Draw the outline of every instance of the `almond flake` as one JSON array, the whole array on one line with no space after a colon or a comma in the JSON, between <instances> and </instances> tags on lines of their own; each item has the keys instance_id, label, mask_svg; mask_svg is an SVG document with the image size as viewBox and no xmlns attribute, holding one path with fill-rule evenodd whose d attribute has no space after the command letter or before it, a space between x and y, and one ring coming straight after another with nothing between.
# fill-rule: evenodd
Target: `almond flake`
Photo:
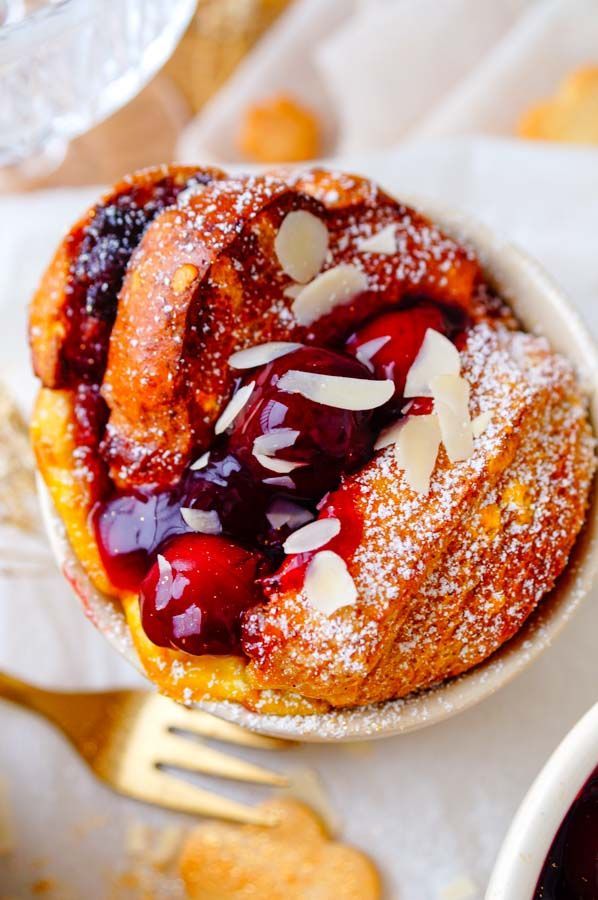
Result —
<instances>
[{"instance_id":1,"label":"almond flake","mask_svg":"<svg viewBox=\"0 0 598 900\"><path fill-rule=\"evenodd\" d=\"M283 291L283 295L290 298L295 299L303 289L305 285L299 284L294 283L287 286Z\"/></svg>"},{"instance_id":2,"label":"almond flake","mask_svg":"<svg viewBox=\"0 0 598 900\"><path fill-rule=\"evenodd\" d=\"M258 345L233 353L229 358L229 365L233 368L238 370L243 369L248 369L267 364L304 346L299 343L279 341L281 342L270 342Z\"/></svg>"},{"instance_id":3,"label":"almond flake","mask_svg":"<svg viewBox=\"0 0 598 900\"><path fill-rule=\"evenodd\" d=\"M366 290L368 282L365 273L353 265L341 264L322 273L302 289L292 304L292 309L299 324L307 326L329 313L337 306L348 304L358 294Z\"/></svg>"},{"instance_id":4,"label":"almond flake","mask_svg":"<svg viewBox=\"0 0 598 900\"><path fill-rule=\"evenodd\" d=\"M396 224L390 224L368 238L361 239L357 245L357 251L389 255L394 254L397 250L395 233L396 229Z\"/></svg>"},{"instance_id":5,"label":"almond flake","mask_svg":"<svg viewBox=\"0 0 598 900\"><path fill-rule=\"evenodd\" d=\"M215 425L215 434L219 434L225 431L231 424L247 403L256 383L253 381L248 384L240 388L233 396L229 403L220 416Z\"/></svg>"},{"instance_id":6,"label":"almond flake","mask_svg":"<svg viewBox=\"0 0 598 900\"><path fill-rule=\"evenodd\" d=\"M327 227L321 219L306 210L295 210L286 215L275 238L274 245L277 257L283 271L297 282L306 283L316 276L323 265L328 249L329 236Z\"/></svg>"},{"instance_id":7,"label":"almond flake","mask_svg":"<svg viewBox=\"0 0 598 900\"><path fill-rule=\"evenodd\" d=\"M286 498L278 497L269 506L266 516L272 528L277 529L287 526L291 529L297 529L308 522L312 521L314 517L311 511Z\"/></svg>"},{"instance_id":8,"label":"almond flake","mask_svg":"<svg viewBox=\"0 0 598 900\"><path fill-rule=\"evenodd\" d=\"M373 449L377 450L382 449L396 443L403 428L407 420L403 418L391 424L381 431L375 444Z\"/></svg>"},{"instance_id":9,"label":"almond flake","mask_svg":"<svg viewBox=\"0 0 598 900\"><path fill-rule=\"evenodd\" d=\"M468 382L459 375L439 375L433 378L430 384L434 401L434 408L438 418L442 440L448 457L451 462L455 462L467 459L473 454L473 438L472 425L469 412L469 405L470 387Z\"/></svg>"},{"instance_id":10,"label":"almond flake","mask_svg":"<svg viewBox=\"0 0 598 900\"><path fill-rule=\"evenodd\" d=\"M190 467L191 470L196 471L200 470L206 467L209 461L210 455L210 451L207 451L194 462Z\"/></svg>"},{"instance_id":11,"label":"almond flake","mask_svg":"<svg viewBox=\"0 0 598 900\"><path fill-rule=\"evenodd\" d=\"M415 492L423 494L427 493L429 489L430 479L436 463L440 441L440 430L438 418L434 413L429 415L413 416L407 419L401 431L395 446L395 453L398 464L404 470L406 482Z\"/></svg>"},{"instance_id":12,"label":"almond flake","mask_svg":"<svg viewBox=\"0 0 598 900\"><path fill-rule=\"evenodd\" d=\"M277 386L279 390L293 394L297 393L316 403L337 408L356 411L374 409L386 403L394 394L395 386L393 380L373 380L289 370L279 379Z\"/></svg>"},{"instance_id":13,"label":"almond flake","mask_svg":"<svg viewBox=\"0 0 598 900\"><path fill-rule=\"evenodd\" d=\"M433 329L428 329L418 353L407 375L404 396L407 398L424 396L431 397L430 380L439 375L458 375L460 371L460 360L459 353L450 340L440 333Z\"/></svg>"},{"instance_id":14,"label":"almond flake","mask_svg":"<svg viewBox=\"0 0 598 900\"><path fill-rule=\"evenodd\" d=\"M476 438L482 435L492 421L492 413L489 411L485 411L474 418L471 424L474 438Z\"/></svg>"},{"instance_id":15,"label":"almond flake","mask_svg":"<svg viewBox=\"0 0 598 900\"><path fill-rule=\"evenodd\" d=\"M357 590L344 560L337 554L332 551L324 550L316 554L307 567L304 584L304 590L309 604L316 610L328 616L334 613L340 608L355 604L357 597Z\"/></svg>"},{"instance_id":16,"label":"almond flake","mask_svg":"<svg viewBox=\"0 0 598 900\"><path fill-rule=\"evenodd\" d=\"M287 476L282 476L278 477L271 477L263 479L263 483L269 485L291 490L295 490L296 486L292 479Z\"/></svg>"},{"instance_id":17,"label":"almond flake","mask_svg":"<svg viewBox=\"0 0 598 900\"><path fill-rule=\"evenodd\" d=\"M298 462L281 459L264 454L254 453L254 455L258 462L265 468L280 474L287 474L298 468L308 465L304 462Z\"/></svg>"},{"instance_id":18,"label":"almond flake","mask_svg":"<svg viewBox=\"0 0 598 900\"><path fill-rule=\"evenodd\" d=\"M372 339L359 346L355 353L356 358L372 372L374 371L374 367L371 361L378 351L390 340L390 336L384 336Z\"/></svg>"},{"instance_id":19,"label":"almond flake","mask_svg":"<svg viewBox=\"0 0 598 900\"><path fill-rule=\"evenodd\" d=\"M341 531L341 523L337 518L331 517L312 522L299 529L287 538L283 545L283 550L287 555L306 552L318 549L326 544Z\"/></svg>"},{"instance_id":20,"label":"almond flake","mask_svg":"<svg viewBox=\"0 0 598 900\"><path fill-rule=\"evenodd\" d=\"M198 509L182 507L180 511L183 519L190 528L196 532L211 535L216 535L222 533L222 527L218 513L214 510L206 511Z\"/></svg>"},{"instance_id":21,"label":"almond flake","mask_svg":"<svg viewBox=\"0 0 598 900\"><path fill-rule=\"evenodd\" d=\"M253 455L263 454L271 456L278 450L287 448L293 445L301 432L288 428L278 428L255 438L253 445Z\"/></svg>"}]
</instances>

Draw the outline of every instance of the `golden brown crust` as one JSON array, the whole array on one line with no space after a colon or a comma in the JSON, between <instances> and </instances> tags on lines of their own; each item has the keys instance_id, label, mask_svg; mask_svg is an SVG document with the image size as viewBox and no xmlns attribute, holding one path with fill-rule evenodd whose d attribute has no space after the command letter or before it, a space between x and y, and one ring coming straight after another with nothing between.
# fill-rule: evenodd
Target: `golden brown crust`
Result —
<instances>
[{"instance_id":1,"label":"golden brown crust","mask_svg":"<svg viewBox=\"0 0 598 900\"><path fill-rule=\"evenodd\" d=\"M52 390L44 387L39 392L34 409L31 424L31 439L39 470L51 495L57 511L67 527L68 535L74 550L96 587L112 597L115 593L103 565L93 529L90 522L90 513L97 498L97 484L77 462L78 443L76 437L75 394L72 390Z\"/></svg>"},{"instance_id":2,"label":"golden brown crust","mask_svg":"<svg viewBox=\"0 0 598 900\"><path fill-rule=\"evenodd\" d=\"M476 508L468 512L439 565L411 600L409 611L390 648L363 685L358 702L362 703L385 696L402 696L460 674L486 658L517 632L565 567L574 540L583 523L587 505L587 493L594 463L594 444L583 401L569 371L555 386L547 402L534 410L514 457L494 487L488 487Z\"/></svg>"},{"instance_id":3,"label":"golden brown crust","mask_svg":"<svg viewBox=\"0 0 598 900\"><path fill-rule=\"evenodd\" d=\"M209 186L180 209L167 210L150 225L134 257L120 296L118 313L112 337L103 393L111 411L105 447L113 478L120 484L176 481L193 447L205 447L232 381L231 371L222 371L221 360L237 347L236 337L243 330L258 330L260 321L282 290L280 272L273 280L263 266L250 303L244 291L243 274L234 267L234 249L240 256L239 235L259 246L251 247L252 259L259 255L263 242L271 252L274 230L289 209L310 204L308 198L297 200L284 182L263 178L253 178L250 190L245 179ZM289 329L274 315L267 319L264 339L288 337Z\"/></svg>"},{"instance_id":4,"label":"golden brown crust","mask_svg":"<svg viewBox=\"0 0 598 900\"><path fill-rule=\"evenodd\" d=\"M88 230L99 210L115 204L124 197L132 195L139 206L151 201L154 189L167 178L180 187L193 176L202 175L217 179L222 173L218 170L184 166L158 166L138 171L124 178L114 186L76 222L63 239L42 279L30 305L30 341L34 370L45 386L59 388L74 386L68 355L68 343L71 336L77 342L77 336L72 333L80 323L79 309L72 308L75 304L79 307L85 303L84 290L79 297L74 269Z\"/></svg>"},{"instance_id":5,"label":"golden brown crust","mask_svg":"<svg viewBox=\"0 0 598 900\"><path fill-rule=\"evenodd\" d=\"M430 684L470 667L490 654L516 630L562 570L583 521L593 469L593 444L584 402L570 367L536 338L483 325L471 331L464 355L464 371L472 386L472 404L493 412L493 422L468 461L451 465L442 453L427 495L419 498L407 485L391 448L380 453L362 472L346 478L339 493L350 491L365 525L362 540L346 563L358 589L358 601L327 619L311 608L303 592L294 586L286 593L274 594L267 605L251 612L246 621L252 659L249 674L257 687L291 689L312 698L323 698L336 707L387 699ZM507 488L524 462L527 468L521 478L536 509L527 526L503 516L488 546L476 543L469 529L482 527L477 518L494 493ZM505 623L502 605L487 599L506 592L505 584L516 585L510 602L511 616ZM515 571L494 566L506 554ZM451 643L452 625L460 630L460 637ZM420 613L430 605L434 610L427 616ZM487 568L481 568L484 549ZM473 590L473 609L467 608ZM328 505L336 505L333 493Z\"/></svg>"},{"instance_id":6,"label":"golden brown crust","mask_svg":"<svg viewBox=\"0 0 598 900\"><path fill-rule=\"evenodd\" d=\"M405 294L416 292L470 309L474 286L481 275L476 261L414 211L402 206L363 179L317 171L295 179L268 175L215 181L181 208L166 210L150 224L133 258L121 292L102 392L112 412L103 449L110 463L112 478L120 485L176 482L192 452L199 453L208 447L213 426L233 387L233 374L225 362L231 353L255 343L277 340L333 342L337 334L383 305L396 304ZM280 269L274 251L274 237L286 212L304 207L325 220L330 236L330 250L325 269L353 259L357 242L362 231L395 222L402 252L386 257L364 254L362 262L372 287L335 316L325 316L308 329L298 324L291 312L292 299L283 293L292 281Z\"/></svg>"}]
</instances>

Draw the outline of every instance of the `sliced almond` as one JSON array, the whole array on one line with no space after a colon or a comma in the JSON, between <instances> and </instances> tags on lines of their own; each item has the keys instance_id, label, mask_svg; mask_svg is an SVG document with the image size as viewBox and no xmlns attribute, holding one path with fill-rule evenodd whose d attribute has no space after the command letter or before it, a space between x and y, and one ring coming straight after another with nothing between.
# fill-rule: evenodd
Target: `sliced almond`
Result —
<instances>
[{"instance_id":1,"label":"sliced almond","mask_svg":"<svg viewBox=\"0 0 598 900\"><path fill-rule=\"evenodd\" d=\"M305 286L293 302L292 309L299 324L307 326L331 312L335 307L349 303L355 296L365 290L368 284L367 277L363 271L352 265L341 264L319 275L315 279Z\"/></svg>"},{"instance_id":2,"label":"sliced almond","mask_svg":"<svg viewBox=\"0 0 598 900\"><path fill-rule=\"evenodd\" d=\"M325 223L318 217L306 210L296 210L287 214L282 223L276 236L274 244L276 255L283 271L297 282L306 283L316 276L323 264L328 250L329 234Z\"/></svg>"},{"instance_id":3,"label":"sliced almond","mask_svg":"<svg viewBox=\"0 0 598 900\"><path fill-rule=\"evenodd\" d=\"M375 444L373 449L378 450L387 447L396 443L403 428L406 423L407 419L401 419L393 423L381 431Z\"/></svg>"},{"instance_id":4,"label":"sliced almond","mask_svg":"<svg viewBox=\"0 0 598 900\"><path fill-rule=\"evenodd\" d=\"M207 451L194 462L190 467L191 470L196 471L200 470L206 467L209 461L210 455L210 451Z\"/></svg>"},{"instance_id":5,"label":"sliced almond","mask_svg":"<svg viewBox=\"0 0 598 900\"><path fill-rule=\"evenodd\" d=\"M391 223L369 237L360 240L357 245L358 251L388 255L394 254L397 249L395 231L396 233L396 225Z\"/></svg>"},{"instance_id":6,"label":"sliced almond","mask_svg":"<svg viewBox=\"0 0 598 900\"><path fill-rule=\"evenodd\" d=\"M278 497L270 505L266 513L266 517L272 528L277 529L287 526L291 529L297 529L309 522L313 520L314 517L311 511L286 498Z\"/></svg>"},{"instance_id":7,"label":"sliced almond","mask_svg":"<svg viewBox=\"0 0 598 900\"><path fill-rule=\"evenodd\" d=\"M409 417L400 432L395 448L396 461L404 471L407 484L416 492L424 494L428 492L432 473L434 469L440 443L440 429L438 419L435 414Z\"/></svg>"},{"instance_id":8,"label":"sliced almond","mask_svg":"<svg viewBox=\"0 0 598 900\"><path fill-rule=\"evenodd\" d=\"M459 353L450 340L440 333L433 329L428 329L418 353L407 375L404 396L407 398L423 396L428 397L432 396L430 385L431 379L439 375L458 375L460 371L460 360Z\"/></svg>"},{"instance_id":9,"label":"sliced almond","mask_svg":"<svg viewBox=\"0 0 598 900\"><path fill-rule=\"evenodd\" d=\"M356 358L372 372L374 371L374 367L371 361L378 351L390 341L390 336L381 336L381 337L370 340L359 346L355 353Z\"/></svg>"},{"instance_id":10,"label":"sliced almond","mask_svg":"<svg viewBox=\"0 0 598 900\"><path fill-rule=\"evenodd\" d=\"M470 387L468 382L459 375L438 375L431 380L431 388L434 401L434 408L438 418L442 440L448 457L451 462L461 461L469 458L473 452L473 434L469 408Z\"/></svg>"},{"instance_id":11,"label":"sliced almond","mask_svg":"<svg viewBox=\"0 0 598 900\"><path fill-rule=\"evenodd\" d=\"M216 535L222 533L222 527L218 513L214 510L206 511L198 509L188 508L182 507L180 511L183 519L190 528L196 532L211 535Z\"/></svg>"},{"instance_id":12,"label":"sliced almond","mask_svg":"<svg viewBox=\"0 0 598 900\"><path fill-rule=\"evenodd\" d=\"M307 463L286 460L264 454L254 453L254 455L258 462L265 468L280 474L287 474L298 468L304 467Z\"/></svg>"},{"instance_id":13,"label":"sliced almond","mask_svg":"<svg viewBox=\"0 0 598 900\"><path fill-rule=\"evenodd\" d=\"M258 345L233 353L229 358L229 365L233 368L239 370L248 369L267 364L304 346L299 343L279 341L281 342L270 342Z\"/></svg>"},{"instance_id":14,"label":"sliced almond","mask_svg":"<svg viewBox=\"0 0 598 900\"><path fill-rule=\"evenodd\" d=\"M312 522L299 529L287 538L283 545L283 550L287 555L306 552L318 549L326 544L341 531L341 523L337 518L331 517Z\"/></svg>"},{"instance_id":15,"label":"sliced almond","mask_svg":"<svg viewBox=\"0 0 598 900\"><path fill-rule=\"evenodd\" d=\"M263 479L263 483L268 485L290 490L295 490L296 486L292 479L287 476L281 476L277 477L271 477Z\"/></svg>"},{"instance_id":16,"label":"sliced almond","mask_svg":"<svg viewBox=\"0 0 598 900\"><path fill-rule=\"evenodd\" d=\"M297 393L316 403L337 408L356 411L374 409L386 403L394 394L395 387L393 380L373 380L289 370L279 379L277 386L279 390L293 394Z\"/></svg>"},{"instance_id":17,"label":"sliced almond","mask_svg":"<svg viewBox=\"0 0 598 900\"><path fill-rule=\"evenodd\" d=\"M278 428L255 438L253 445L253 455L263 454L271 456L278 450L287 448L293 445L301 432L288 428Z\"/></svg>"},{"instance_id":18,"label":"sliced almond","mask_svg":"<svg viewBox=\"0 0 598 900\"><path fill-rule=\"evenodd\" d=\"M481 413L471 421L473 437L476 438L482 435L490 424L492 420L492 413L488 411L487 411Z\"/></svg>"},{"instance_id":19,"label":"sliced almond","mask_svg":"<svg viewBox=\"0 0 598 900\"><path fill-rule=\"evenodd\" d=\"M248 401L256 383L253 381L246 385L242 386L233 396L229 403L220 416L215 425L215 433L220 434L227 430L244 407Z\"/></svg>"},{"instance_id":20,"label":"sliced almond","mask_svg":"<svg viewBox=\"0 0 598 900\"><path fill-rule=\"evenodd\" d=\"M303 289L305 285L299 284L294 283L287 286L283 291L283 295L290 298L295 299Z\"/></svg>"},{"instance_id":21,"label":"sliced almond","mask_svg":"<svg viewBox=\"0 0 598 900\"><path fill-rule=\"evenodd\" d=\"M337 554L332 551L324 550L316 554L307 567L304 584L304 588L307 599L311 607L327 616L332 614L341 608L355 604L357 597L357 592L355 584L347 568L345 561Z\"/></svg>"}]
</instances>

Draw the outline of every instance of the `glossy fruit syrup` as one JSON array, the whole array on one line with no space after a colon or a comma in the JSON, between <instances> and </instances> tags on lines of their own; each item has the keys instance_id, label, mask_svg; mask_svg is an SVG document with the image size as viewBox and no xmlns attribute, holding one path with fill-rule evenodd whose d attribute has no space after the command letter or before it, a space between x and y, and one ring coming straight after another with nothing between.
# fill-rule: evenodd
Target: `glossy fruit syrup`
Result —
<instances>
[{"instance_id":1,"label":"glossy fruit syrup","mask_svg":"<svg viewBox=\"0 0 598 900\"><path fill-rule=\"evenodd\" d=\"M550 849L541 873L534 896L534 900L596 900L598 896L598 766L576 798L559 829Z\"/></svg>"},{"instance_id":2,"label":"glossy fruit syrup","mask_svg":"<svg viewBox=\"0 0 598 900\"><path fill-rule=\"evenodd\" d=\"M105 368L110 334L116 313L117 300L129 260L149 223L164 209L174 204L182 190L209 177L198 172L185 181L179 182L168 175L152 183L132 183L108 203L100 202L96 207L91 220L75 238L79 243L78 252L70 268L68 293L69 301L66 311L68 326L63 353L63 381L66 386L77 382L100 383Z\"/></svg>"},{"instance_id":3,"label":"glossy fruit syrup","mask_svg":"<svg viewBox=\"0 0 598 900\"><path fill-rule=\"evenodd\" d=\"M406 374L421 346L427 328L437 329L456 341L464 322L430 301L422 300L406 308L382 314L363 325L339 350L305 346L243 375L242 385L254 384L249 399L227 432L216 439L207 461L200 469L191 464L177 485L167 490L148 489L114 493L97 506L93 519L102 558L112 582L120 589L140 592L143 629L154 643L196 653L240 653L240 622L244 610L264 600L263 585L272 590L300 588L311 553L286 557L281 547L295 525L271 519L273 506L292 503L308 521L317 516L334 516L341 521L341 533L326 546L347 559L361 540L361 524L348 490L336 491L343 475L356 471L372 459L377 431L401 412ZM396 386L395 396L381 409L353 411L319 404L298 393L288 393L279 387L281 377L290 371L363 379L392 379ZM181 508L217 515L209 534L194 532L183 516ZM430 412L428 399L411 403L410 414ZM269 442L273 437L283 439L279 446Z\"/></svg>"}]
</instances>

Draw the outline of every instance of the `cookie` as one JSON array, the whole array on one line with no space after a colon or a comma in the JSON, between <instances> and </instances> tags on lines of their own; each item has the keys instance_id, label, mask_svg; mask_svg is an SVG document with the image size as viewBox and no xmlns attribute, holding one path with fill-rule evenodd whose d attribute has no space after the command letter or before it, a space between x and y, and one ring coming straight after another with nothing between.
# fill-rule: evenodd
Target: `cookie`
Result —
<instances>
[{"instance_id":1,"label":"cookie","mask_svg":"<svg viewBox=\"0 0 598 900\"><path fill-rule=\"evenodd\" d=\"M305 806L293 800L280 800L264 804L262 808L272 812L279 820L274 826L235 825L217 822L205 822L192 832L183 849L180 860L180 872L189 900L235 900L267 898L271 900L375 900L381 897L380 879L372 862L360 851L330 839L316 815Z\"/></svg>"},{"instance_id":2,"label":"cookie","mask_svg":"<svg viewBox=\"0 0 598 900\"><path fill-rule=\"evenodd\" d=\"M570 73L561 84L553 97L530 108L521 118L518 125L518 133L522 138L555 141L594 145L598 144L598 66L587 66Z\"/></svg>"}]
</instances>

